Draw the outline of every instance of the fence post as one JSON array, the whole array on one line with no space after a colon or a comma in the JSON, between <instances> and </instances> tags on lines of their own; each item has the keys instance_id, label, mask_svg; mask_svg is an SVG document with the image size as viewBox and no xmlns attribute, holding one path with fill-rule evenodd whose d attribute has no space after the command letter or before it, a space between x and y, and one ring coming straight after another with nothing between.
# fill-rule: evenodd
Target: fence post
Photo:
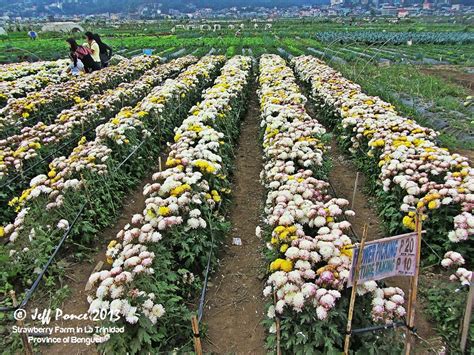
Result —
<instances>
[{"instance_id":1,"label":"fence post","mask_svg":"<svg viewBox=\"0 0 474 355\"><path fill-rule=\"evenodd\" d=\"M363 260L363 249L365 245L366 240L368 231L368 225L364 223L363 233L358 253L356 268L354 272L354 280L353 280L351 296L349 309L348 314L348 319L347 323L345 339L344 348L344 354L347 355L349 354L350 341L352 328L352 321L355 303L357 284L358 281L360 268Z\"/></svg>"},{"instance_id":2,"label":"fence post","mask_svg":"<svg viewBox=\"0 0 474 355\"><path fill-rule=\"evenodd\" d=\"M20 335L24 347L25 353L27 355L33 355L33 353L31 345L28 341L27 334L22 332ZM14 308L18 307L18 302L16 298L16 294L14 290L10 291L10 295L12 299L13 303ZM17 324L23 329L24 325L23 319L17 319Z\"/></svg>"},{"instance_id":3,"label":"fence post","mask_svg":"<svg viewBox=\"0 0 474 355\"><path fill-rule=\"evenodd\" d=\"M191 320L192 324L193 335L194 347L195 351L197 355L202 355L202 348L199 330L199 325L196 316L194 315Z\"/></svg>"},{"instance_id":4,"label":"fence post","mask_svg":"<svg viewBox=\"0 0 474 355\"><path fill-rule=\"evenodd\" d=\"M409 295L409 299L407 317L408 324L407 325L405 343L405 355L409 355L411 353L412 345L414 348L414 338L412 334L415 322L415 312L416 302L418 287L418 280L419 274L421 253L422 231L422 215L421 211L417 208L415 218L415 227L417 234L417 251L415 271L415 275L411 278Z\"/></svg>"},{"instance_id":5,"label":"fence post","mask_svg":"<svg viewBox=\"0 0 474 355\"><path fill-rule=\"evenodd\" d=\"M474 300L474 285L473 280L471 280L470 285L469 291L467 299L464 317L462 330L461 341L460 346L463 353L465 352L468 336L470 327L470 323L472 315L472 311Z\"/></svg>"}]
</instances>

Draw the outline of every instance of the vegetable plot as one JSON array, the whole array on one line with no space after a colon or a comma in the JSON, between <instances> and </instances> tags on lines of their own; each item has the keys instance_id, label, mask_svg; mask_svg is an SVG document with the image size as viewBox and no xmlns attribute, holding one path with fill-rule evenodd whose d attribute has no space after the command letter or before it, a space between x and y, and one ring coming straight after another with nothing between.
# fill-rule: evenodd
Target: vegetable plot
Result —
<instances>
[{"instance_id":1,"label":"vegetable plot","mask_svg":"<svg viewBox=\"0 0 474 355\"><path fill-rule=\"evenodd\" d=\"M263 55L260 61L259 92L262 114L263 144L265 165L261 175L264 186L268 189L265 207L265 224L263 230L257 227L257 235L262 235L267 242L270 274L263 294L271 299L267 313L269 330L273 335L277 332L276 322L280 323L282 349L293 352L321 351L326 354L342 348L341 330L345 323L348 295L344 288L348 278L352 256L352 241L348 235L350 223L344 219L344 215L354 215L353 211L347 209L349 201L331 196L326 175L328 167L324 152L327 148L325 144L325 129L305 112L306 98L302 95L291 70L280 56L273 55ZM372 320L389 323L394 319L405 315L403 290L392 287L381 290L373 280L359 286L358 295L372 293ZM361 350L372 349L374 338L367 336L354 345ZM275 334L268 338L269 348L275 347ZM367 315L358 314L359 322L369 322Z\"/></svg>"},{"instance_id":2,"label":"vegetable plot","mask_svg":"<svg viewBox=\"0 0 474 355\"><path fill-rule=\"evenodd\" d=\"M415 228L414 213L409 208L419 208L425 215L424 227L427 231L425 239L431 248L422 248L429 261L436 261L436 256L432 251L441 255L445 254L444 266L460 266L467 262L457 253L446 253L453 248L466 256L472 255L474 247L471 237L474 233L474 170L470 167L467 158L439 147L436 140L437 133L416 123L412 120L398 115L393 106L377 97L369 96L363 93L360 86L346 79L340 74L319 60L310 56L294 58L292 62L300 78L310 85L313 97L325 115L328 123L335 127L341 142L370 176L379 176L373 183L372 190L380 203L380 213L386 223L389 233L394 234ZM471 278L471 273L464 268L460 268L451 278L460 280L464 283Z\"/></svg>"},{"instance_id":3,"label":"vegetable plot","mask_svg":"<svg viewBox=\"0 0 474 355\"><path fill-rule=\"evenodd\" d=\"M229 175L232 169L233 147L239 131L239 118L245 102L246 89L250 79L251 59L247 57L237 56L227 62L212 88L205 91L202 102L190 109L190 115L175 132L174 140L166 163L167 169L153 175L154 183L147 185L142 193L147 197L144 213L135 215L132 219L109 245L106 253L111 269L92 274L89 281L95 286L89 298L90 311L112 311L120 315L120 320L113 325L125 325L125 334L114 334L102 347L104 352L117 352L168 351L187 342L191 336L189 326L190 312L184 304L185 299L190 301L200 287L209 252L213 265L216 259L214 244L220 241L229 228L225 218L225 206L230 189Z\"/></svg>"},{"instance_id":4,"label":"vegetable plot","mask_svg":"<svg viewBox=\"0 0 474 355\"><path fill-rule=\"evenodd\" d=\"M474 34L471 32L408 32L364 31L333 31L329 32L318 32L315 37L322 42L331 43L338 42L341 44L359 42L367 44L406 44L410 39L413 43L424 44L467 44L474 43Z\"/></svg>"}]
</instances>

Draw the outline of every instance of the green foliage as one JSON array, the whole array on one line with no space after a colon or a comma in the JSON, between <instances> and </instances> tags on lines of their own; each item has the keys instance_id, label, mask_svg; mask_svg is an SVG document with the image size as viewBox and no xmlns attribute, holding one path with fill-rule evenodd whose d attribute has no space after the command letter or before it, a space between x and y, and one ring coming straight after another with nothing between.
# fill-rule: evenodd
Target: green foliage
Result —
<instances>
[{"instance_id":1,"label":"green foliage","mask_svg":"<svg viewBox=\"0 0 474 355\"><path fill-rule=\"evenodd\" d=\"M294 354L341 354L344 344L345 329L347 322L347 313L350 296L350 290L345 290L334 308L330 311L327 319L322 321L317 318L315 309L305 309L301 312L286 311L280 316L281 346L283 353ZM369 332L360 334L353 334L351 338L351 353L358 354L401 354L403 349L403 338L399 330ZM353 329L365 327L373 325L370 319L370 306L371 298L358 296L353 321ZM272 333L267 338L266 346L270 351L276 348L276 334ZM268 329L272 326L273 320L266 318L263 322ZM267 309L272 304L267 303Z\"/></svg>"},{"instance_id":2,"label":"green foliage","mask_svg":"<svg viewBox=\"0 0 474 355\"><path fill-rule=\"evenodd\" d=\"M425 303L424 311L433 321L433 323L437 330L449 347L449 354L460 354L459 347L461 327L468 293L468 287L458 288L460 284L449 283L439 280L431 280L427 279L422 285L420 292L424 305ZM468 338L471 340L467 345L468 353L473 354L472 342L474 338L474 319L472 319L470 325Z\"/></svg>"}]
</instances>

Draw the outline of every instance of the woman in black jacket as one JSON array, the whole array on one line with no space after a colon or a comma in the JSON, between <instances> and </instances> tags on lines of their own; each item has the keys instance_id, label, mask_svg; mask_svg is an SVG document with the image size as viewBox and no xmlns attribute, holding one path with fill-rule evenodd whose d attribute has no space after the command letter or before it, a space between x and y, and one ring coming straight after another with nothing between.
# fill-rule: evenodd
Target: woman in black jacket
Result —
<instances>
[{"instance_id":1,"label":"woman in black jacket","mask_svg":"<svg viewBox=\"0 0 474 355\"><path fill-rule=\"evenodd\" d=\"M112 53L112 48L103 42L98 34L94 34L94 39L99 46L101 63L103 68L108 66L111 56L112 58L113 51Z\"/></svg>"},{"instance_id":2,"label":"woman in black jacket","mask_svg":"<svg viewBox=\"0 0 474 355\"><path fill-rule=\"evenodd\" d=\"M90 49L82 46L78 45L74 38L70 38L66 40L70 47L70 55L81 60L84 66L85 71L88 73L101 69L100 68L97 63L92 58Z\"/></svg>"}]
</instances>

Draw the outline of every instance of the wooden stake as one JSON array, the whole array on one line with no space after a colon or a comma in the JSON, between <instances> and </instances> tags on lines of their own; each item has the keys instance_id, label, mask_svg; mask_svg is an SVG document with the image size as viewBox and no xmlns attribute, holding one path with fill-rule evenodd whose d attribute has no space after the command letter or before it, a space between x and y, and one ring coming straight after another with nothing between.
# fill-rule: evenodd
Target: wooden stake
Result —
<instances>
[{"instance_id":1,"label":"wooden stake","mask_svg":"<svg viewBox=\"0 0 474 355\"><path fill-rule=\"evenodd\" d=\"M356 173L356 178L355 180L353 193L351 205L351 210L355 209L354 208L355 199L357 190L359 176L359 172Z\"/></svg>"},{"instance_id":2,"label":"wooden stake","mask_svg":"<svg viewBox=\"0 0 474 355\"><path fill-rule=\"evenodd\" d=\"M162 169L162 161L161 156L158 157L159 170L161 173Z\"/></svg>"},{"instance_id":3,"label":"wooden stake","mask_svg":"<svg viewBox=\"0 0 474 355\"><path fill-rule=\"evenodd\" d=\"M362 263L363 257L363 248L364 248L368 232L368 225L364 224L362 237L359 249L356 267L354 271L354 278L352 288L350 303L348 315L348 320L346 330L345 340L344 347L344 354L347 355L349 354L350 342L352 326L352 322L355 302L357 284L359 276L360 268ZM357 181L358 174L355 181Z\"/></svg>"},{"instance_id":4,"label":"wooden stake","mask_svg":"<svg viewBox=\"0 0 474 355\"><path fill-rule=\"evenodd\" d=\"M417 233L417 251L416 262L415 275L411 279L410 285L409 298L407 318L408 321L407 328L405 332L405 355L411 354L412 346L414 349L414 338L412 332L415 322L415 311L417 295L418 287L418 281L420 265L421 252L422 230L422 214L419 209L417 209L415 219L415 229Z\"/></svg>"},{"instance_id":5,"label":"wooden stake","mask_svg":"<svg viewBox=\"0 0 474 355\"><path fill-rule=\"evenodd\" d=\"M32 352L31 344L28 342L28 338L26 333L21 332L20 334L23 345L25 352L26 355L33 355L33 350ZM16 298L16 294L14 290L10 291L10 295L12 299L13 303L14 308L18 307L18 302ZM24 319L17 319L17 323L19 327L24 327Z\"/></svg>"},{"instance_id":6,"label":"wooden stake","mask_svg":"<svg viewBox=\"0 0 474 355\"><path fill-rule=\"evenodd\" d=\"M463 323L460 346L463 353L465 352L468 336L469 331L470 327L470 323L471 319L474 300L474 285L473 280L471 280L470 285L469 291L467 299L466 306Z\"/></svg>"},{"instance_id":7,"label":"wooden stake","mask_svg":"<svg viewBox=\"0 0 474 355\"><path fill-rule=\"evenodd\" d=\"M195 353L198 355L202 355L202 348L199 330L199 325L197 319L198 318L194 315L191 320L192 324L193 336Z\"/></svg>"}]
</instances>

